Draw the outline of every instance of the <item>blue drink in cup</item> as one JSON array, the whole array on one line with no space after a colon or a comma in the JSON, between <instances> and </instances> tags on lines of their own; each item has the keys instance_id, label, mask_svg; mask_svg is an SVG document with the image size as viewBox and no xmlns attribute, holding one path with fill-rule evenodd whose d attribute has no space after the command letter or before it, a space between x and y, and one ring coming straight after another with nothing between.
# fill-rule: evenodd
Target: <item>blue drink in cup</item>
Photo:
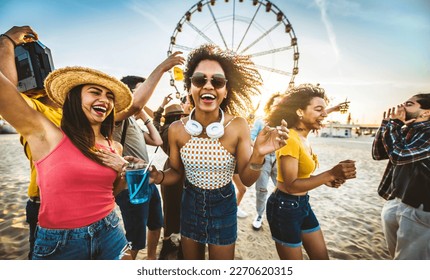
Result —
<instances>
[{"instance_id":1,"label":"blue drink in cup","mask_svg":"<svg viewBox=\"0 0 430 280\"><path fill-rule=\"evenodd\" d=\"M134 169L126 170L125 174L128 187L129 191L129 196L131 204L140 204L144 203L148 201L150 196L149 179L149 172L146 167L145 169Z\"/></svg>"}]
</instances>

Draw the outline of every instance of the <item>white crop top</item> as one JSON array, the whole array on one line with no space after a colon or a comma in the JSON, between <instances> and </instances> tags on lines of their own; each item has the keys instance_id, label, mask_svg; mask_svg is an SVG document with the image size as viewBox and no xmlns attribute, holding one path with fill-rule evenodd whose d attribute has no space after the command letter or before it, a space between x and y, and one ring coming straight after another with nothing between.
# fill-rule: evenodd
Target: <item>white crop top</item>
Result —
<instances>
[{"instance_id":1,"label":"white crop top","mask_svg":"<svg viewBox=\"0 0 430 280\"><path fill-rule=\"evenodd\" d=\"M231 181L233 175L235 170L236 161L235 157L228 152L222 145L218 139L192 137L180 150L181 159L183 163L187 180L192 184L197 187L205 189L216 189L224 186Z\"/></svg>"}]
</instances>

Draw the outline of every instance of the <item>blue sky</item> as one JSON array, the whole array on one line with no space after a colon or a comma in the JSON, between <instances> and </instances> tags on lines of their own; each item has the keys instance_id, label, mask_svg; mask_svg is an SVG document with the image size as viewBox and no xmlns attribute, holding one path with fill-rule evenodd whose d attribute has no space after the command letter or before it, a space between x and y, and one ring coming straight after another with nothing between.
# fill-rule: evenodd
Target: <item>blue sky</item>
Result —
<instances>
[{"instance_id":1,"label":"blue sky","mask_svg":"<svg viewBox=\"0 0 430 280\"><path fill-rule=\"evenodd\" d=\"M295 78L295 83L320 83L335 103L348 99L351 103L350 109L354 122L378 123L385 109L402 102L417 92L430 92L430 2L426 0L281 0L272 0L274 4L282 11L291 23L297 38L300 55L299 64L299 73ZM102 70L119 78L129 74L147 76L153 68L166 58L171 36L179 20L198 1L194 0L175 1L171 0L158 1L132 0L119 1L83 0L1 0L0 33L4 32L14 25L31 25L39 35L40 41L51 49L56 68L71 65L82 65ZM268 97L272 92L285 90L289 85L286 76L269 74L263 87L264 97ZM175 91L169 84L170 75L165 74L148 105L155 110L165 95ZM291 63L279 64L278 60L269 58L266 65L291 72ZM276 46L288 35L273 32L272 44ZM245 11L244 5L251 6L250 0L236 1L236 12ZM218 0L216 6L230 13L233 0L229 4ZM344 120L346 116L337 114L332 119ZM197 43L191 39L190 45ZM263 18L260 24L265 25Z\"/></svg>"}]
</instances>

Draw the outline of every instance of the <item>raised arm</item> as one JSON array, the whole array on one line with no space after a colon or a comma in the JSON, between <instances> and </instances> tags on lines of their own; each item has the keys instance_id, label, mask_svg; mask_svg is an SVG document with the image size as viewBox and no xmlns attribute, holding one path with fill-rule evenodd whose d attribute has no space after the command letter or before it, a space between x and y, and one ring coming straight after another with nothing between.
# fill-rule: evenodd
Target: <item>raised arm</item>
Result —
<instances>
[{"instance_id":1,"label":"raised arm","mask_svg":"<svg viewBox=\"0 0 430 280\"><path fill-rule=\"evenodd\" d=\"M135 115L136 119L141 119L144 123L149 133L145 132L142 133L144 133L144 137L146 144L154 146L159 146L163 144L163 141L157 129L146 112L142 110L137 114Z\"/></svg>"},{"instance_id":2,"label":"raised arm","mask_svg":"<svg viewBox=\"0 0 430 280\"><path fill-rule=\"evenodd\" d=\"M176 52L171 55L154 69L147 79L138 87L134 93L133 102L129 110L120 114L116 114L115 121L120 121L125 119L133 115L142 110L152 95L155 89L163 74L174 66L179 65L184 63L184 58L179 55L183 52Z\"/></svg>"},{"instance_id":3,"label":"raised arm","mask_svg":"<svg viewBox=\"0 0 430 280\"><path fill-rule=\"evenodd\" d=\"M32 109L23 98L16 88L17 78L16 73L15 64L11 57L14 59L14 46L37 39L37 35L29 26L23 27L14 27L4 34L10 37L2 36L0 39L0 113L29 143L32 154L34 160L37 160L49 153L58 143L62 138L62 133L55 125L40 113Z\"/></svg>"}]
</instances>

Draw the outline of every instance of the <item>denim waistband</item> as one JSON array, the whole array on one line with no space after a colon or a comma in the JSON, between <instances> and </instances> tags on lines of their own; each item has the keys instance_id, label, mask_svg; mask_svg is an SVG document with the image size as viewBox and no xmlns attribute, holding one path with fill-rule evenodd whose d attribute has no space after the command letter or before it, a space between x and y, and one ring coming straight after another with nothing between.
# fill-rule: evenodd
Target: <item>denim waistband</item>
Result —
<instances>
[{"instance_id":1,"label":"denim waistband","mask_svg":"<svg viewBox=\"0 0 430 280\"><path fill-rule=\"evenodd\" d=\"M119 218L117 216L114 210L104 218L87 226L71 229L49 229L38 226L38 231L42 231L46 238L49 239L49 236L56 239L61 236L65 239L70 239L81 238L84 236L89 234L92 235L96 232L106 227L111 225L116 226L118 223Z\"/></svg>"},{"instance_id":2,"label":"denim waistband","mask_svg":"<svg viewBox=\"0 0 430 280\"><path fill-rule=\"evenodd\" d=\"M199 193L203 193L208 192L216 190L222 190L224 188L230 187L232 183L232 181L231 181L225 185L219 188L209 189L201 188L194 185L186 179L185 179L184 183L184 187L187 188L191 187L195 191Z\"/></svg>"},{"instance_id":3,"label":"denim waistband","mask_svg":"<svg viewBox=\"0 0 430 280\"><path fill-rule=\"evenodd\" d=\"M309 200L309 196L308 194L300 196L289 194L282 191L278 189L275 190L275 195L277 196L281 196L286 198L298 201L307 201Z\"/></svg>"},{"instance_id":4,"label":"denim waistband","mask_svg":"<svg viewBox=\"0 0 430 280\"><path fill-rule=\"evenodd\" d=\"M30 198L29 196L29 199L31 202L40 204L40 197L35 196L31 196Z\"/></svg>"}]
</instances>

